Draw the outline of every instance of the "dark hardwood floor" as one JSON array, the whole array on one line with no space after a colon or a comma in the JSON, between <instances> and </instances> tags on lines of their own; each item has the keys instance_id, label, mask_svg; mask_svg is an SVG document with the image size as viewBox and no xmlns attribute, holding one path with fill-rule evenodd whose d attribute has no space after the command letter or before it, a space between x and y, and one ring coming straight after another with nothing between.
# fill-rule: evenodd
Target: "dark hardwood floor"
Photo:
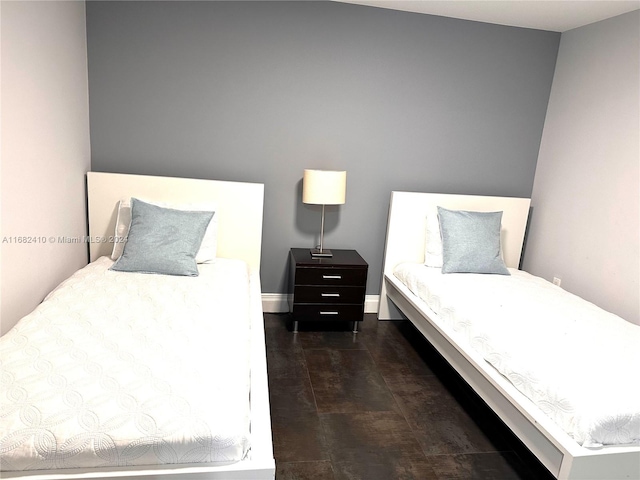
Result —
<instances>
[{"instance_id":1,"label":"dark hardwood floor","mask_svg":"<svg viewBox=\"0 0 640 480\"><path fill-rule=\"evenodd\" d=\"M265 314L266 337L276 475L277 480L302 479L365 479L369 480L416 479L545 480L553 478L522 445L408 322L378 322L375 315L367 314L358 334L350 333L349 325L327 324L300 325L300 333L292 333L288 314Z\"/></svg>"}]
</instances>

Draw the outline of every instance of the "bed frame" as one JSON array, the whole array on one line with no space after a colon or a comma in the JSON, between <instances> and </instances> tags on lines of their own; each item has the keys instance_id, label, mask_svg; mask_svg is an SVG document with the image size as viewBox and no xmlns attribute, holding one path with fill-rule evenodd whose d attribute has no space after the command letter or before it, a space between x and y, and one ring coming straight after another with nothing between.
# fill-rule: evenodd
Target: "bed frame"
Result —
<instances>
[{"instance_id":1,"label":"bed frame","mask_svg":"<svg viewBox=\"0 0 640 480\"><path fill-rule=\"evenodd\" d=\"M503 254L507 267L518 268L526 229L530 203L530 199L465 195L453 195L392 191L384 256L382 286L378 316L379 320L409 319L413 324L557 479L573 479L611 480L640 478L640 446L605 447L600 449L589 449L579 445L553 422L536 406L475 352L466 351L432 321L438 316L393 276L393 267L402 262L424 262L426 212L437 205L451 209L483 211L503 211L502 230Z\"/></svg>"},{"instance_id":2,"label":"bed frame","mask_svg":"<svg viewBox=\"0 0 640 480\"><path fill-rule=\"evenodd\" d=\"M251 378L251 448L247 459L233 464L212 466L195 464L99 469L76 469L16 472L1 472L0 477L40 480L104 479L159 480L170 477L179 480L239 479L252 480L275 479L275 469L271 428L264 330L259 273L261 250L264 190L264 184L207 180L89 172L87 176L87 191L89 234L89 257L91 262L102 256L111 255L118 203L121 198L135 196L149 200L187 203L200 202L215 203L218 208L218 231L217 256L223 258L236 258L245 260L251 268L251 313L252 317Z\"/></svg>"}]
</instances>

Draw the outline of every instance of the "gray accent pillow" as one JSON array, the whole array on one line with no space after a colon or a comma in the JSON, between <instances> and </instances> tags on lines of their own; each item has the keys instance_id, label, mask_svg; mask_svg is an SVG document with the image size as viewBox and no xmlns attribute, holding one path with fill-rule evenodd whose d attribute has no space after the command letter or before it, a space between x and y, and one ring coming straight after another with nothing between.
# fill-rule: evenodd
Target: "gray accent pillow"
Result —
<instances>
[{"instance_id":1,"label":"gray accent pillow","mask_svg":"<svg viewBox=\"0 0 640 480\"><path fill-rule=\"evenodd\" d=\"M132 197L131 202L131 223L123 253L119 259L112 265L111 270L117 271L188 276L199 276L195 258L203 239L207 227L215 212L187 211L159 207Z\"/></svg>"},{"instance_id":2,"label":"gray accent pillow","mask_svg":"<svg viewBox=\"0 0 640 480\"><path fill-rule=\"evenodd\" d=\"M511 275L510 274L500 254L501 248L500 236L502 212L477 212L457 210L449 210L438 206L438 215L442 238L443 250L443 260L442 273L477 273Z\"/></svg>"}]
</instances>

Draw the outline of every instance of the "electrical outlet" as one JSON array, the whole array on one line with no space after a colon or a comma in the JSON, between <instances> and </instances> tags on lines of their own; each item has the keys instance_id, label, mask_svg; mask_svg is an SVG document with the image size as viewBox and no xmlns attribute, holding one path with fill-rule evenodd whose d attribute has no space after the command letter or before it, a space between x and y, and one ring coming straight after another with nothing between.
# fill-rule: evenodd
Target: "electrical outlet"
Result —
<instances>
[{"instance_id":1,"label":"electrical outlet","mask_svg":"<svg viewBox=\"0 0 640 480\"><path fill-rule=\"evenodd\" d=\"M553 276L553 281L552 283L557 286L560 286L561 284L561 278Z\"/></svg>"}]
</instances>

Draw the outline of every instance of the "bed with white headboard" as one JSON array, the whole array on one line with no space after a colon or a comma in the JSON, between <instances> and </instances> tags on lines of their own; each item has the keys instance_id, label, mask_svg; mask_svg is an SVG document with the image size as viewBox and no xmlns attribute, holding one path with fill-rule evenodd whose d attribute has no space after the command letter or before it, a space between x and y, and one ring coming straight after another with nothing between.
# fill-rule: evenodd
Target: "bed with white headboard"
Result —
<instances>
[{"instance_id":1,"label":"bed with white headboard","mask_svg":"<svg viewBox=\"0 0 640 480\"><path fill-rule=\"evenodd\" d=\"M439 206L447 209L483 212L502 212L502 229L500 233L502 256L507 267L515 270L519 267L530 207L530 199L465 195L454 195L408 192L392 192L389 213L383 265L383 274L378 319L386 320L407 318L440 353L470 386L521 440L527 447L554 476L561 479L605 479L640 478L640 447L637 442L624 445L606 445L590 449L580 444L517 388L484 357L449 328L442 309L440 315L423 299L396 276L398 264L420 265L425 268L427 227L427 211L431 216ZM546 283L560 295L572 295L538 278L539 282ZM622 325L635 335L638 331L628 325ZM530 275L525 272L513 271L511 277L521 274ZM472 310L467 309L468 315L475 315ZM585 368L590 368L590 363L585 361ZM557 365L556 370L562 370L563 365ZM626 369L638 368L626 364ZM620 319L621 324L629 324Z\"/></svg>"},{"instance_id":2,"label":"bed with white headboard","mask_svg":"<svg viewBox=\"0 0 640 480\"><path fill-rule=\"evenodd\" d=\"M264 188L264 184L196 179L91 172L87 174L88 237L90 266L100 262L110 264L120 200L133 197L164 205L191 205L202 203L215 205L215 217L217 221L217 257L222 261L216 263L242 261L246 263L249 281L246 305L238 305L238 310L246 311L250 330L246 333L248 345L246 362L250 369L250 377L246 380L250 394L249 427L250 431L246 456L241 461L206 463L174 462L167 465L109 466L97 468L62 468L50 466L46 469L23 471L1 471L2 478L24 478L43 480L103 478L108 479L158 479L168 477L184 480L219 479L274 479L275 473L271 429L263 319L261 302L260 273ZM147 275L147 282L156 282L161 275ZM171 352L171 345L163 345L168 353L180 355L180 352ZM197 339L200 345L207 345L203 339ZM22 336L14 335L5 342ZM135 352L122 354L135 357ZM229 327L230 332L237 331Z\"/></svg>"}]
</instances>

